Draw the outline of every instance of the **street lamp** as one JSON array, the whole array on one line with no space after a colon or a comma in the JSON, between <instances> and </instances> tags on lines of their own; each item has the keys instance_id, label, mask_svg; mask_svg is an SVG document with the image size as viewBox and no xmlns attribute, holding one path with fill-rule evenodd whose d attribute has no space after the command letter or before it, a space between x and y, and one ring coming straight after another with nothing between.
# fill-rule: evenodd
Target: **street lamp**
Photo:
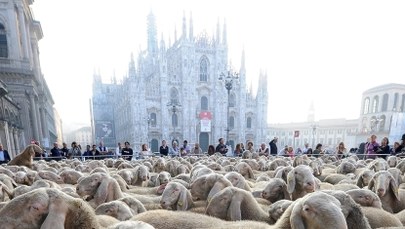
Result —
<instances>
[{"instance_id":1,"label":"street lamp","mask_svg":"<svg viewBox=\"0 0 405 229\"><path fill-rule=\"evenodd\" d=\"M173 139L172 141L176 140L177 142L176 135L176 127L178 124L178 119L176 115L175 117L176 112L180 110L178 109L181 108L181 104L176 100L172 100L167 104L169 111L171 111L173 113L172 117L173 135Z\"/></svg>"},{"instance_id":2,"label":"street lamp","mask_svg":"<svg viewBox=\"0 0 405 229\"><path fill-rule=\"evenodd\" d=\"M230 122L229 118L230 100L229 102L230 96L230 92L233 87L233 84L234 80L238 80L238 73L236 72L232 72L232 70L228 70L228 72L226 76L224 73L221 73L218 79L223 82L227 91L228 98L227 109L227 115L226 113L227 122L226 135L227 145L229 145L229 140Z\"/></svg>"}]
</instances>

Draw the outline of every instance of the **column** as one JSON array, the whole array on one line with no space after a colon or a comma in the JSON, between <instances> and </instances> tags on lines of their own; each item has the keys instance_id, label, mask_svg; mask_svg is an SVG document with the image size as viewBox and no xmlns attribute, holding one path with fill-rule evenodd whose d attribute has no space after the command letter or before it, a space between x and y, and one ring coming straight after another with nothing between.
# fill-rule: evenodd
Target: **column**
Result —
<instances>
[{"instance_id":1,"label":"column","mask_svg":"<svg viewBox=\"0 0 405 229\"><path fill-rule=\"evenodd\" d=\"M47 146L48 148L50 144L49 140L50 142L49 132L47 123L46 114L44 106L40 109L41 122L42 124L42 133L44 141L47 141Z\"/></svg>"},{"instance_id":2,"label":"column","mask_svg":"<svg viewBox=\"0 0 405 229\"><path fill-rule=\"evenodd\" d=\"M14 142L14 137L13 132L14 128L12 127L10 128L9 129L9 141L10 145L9 145L8 149L11 154L11 155L15 155L16 153L15 154L16 150L15 150L16 148Z\"/></svg>"},{"instance_id":3,"label":"column","mask_svg":"<svg viewBox=\"0 0 405 229\"><path fill-rule=\"evenodd\" d=\"M34 96L34 94L30 94L30 104L31 108L30 117L31 115L32 128L33 128L31 132L32 132L33 136L32 137L36 140L40 139L39 138L37 118L36 107Z\"/></svg>"},{"instance_id":4,"label":"column","mask_svg":"<svg viewBox=\"0 0 405 229\"><path fill-rule=\"evenodd\" d=\"M5 134L6 142L6 146L4 148L12 150L11 149L10 139L9 130L8 123L7 121L3 121L4 130Z\"/></svg>"},{"instance_id":5,"label":"column","mask_svg":"<svg viewBox=\"0 0 405 229\"><path fill-rule=\"evenodd\" d=\"M17 11L19 24L20 39L22 39L23 51L22 49L23 57L26 59L29 57L28 50L27 32L26 32L24 12L23 9L23 7L20 3L18 6L18 13Z\"/></svg>"},{"instance_id":6,"label":"column","mask_svg":"<svg viewBox=\"0 0 405 229\"><path fill-rule=\"evenodd\" d=\"M39 105L36 105L36 115L37 119L36 120L38 124L38 138L37 140L41 142L42 145L43 136L42 131L42 125L40 113L39 110L41 109L37 106ZM38 102L37 100L36 102Z\"/></svg>"},{"instance_id":7,"label":"column","mask_svg":"<svg viewBox=\"0 0 405 229\"><path fill-rule=\"evenodd\" d=\"M14 139L15 143L14 143L16 151L14 152L16 152L14 156L20 153L21 152L20 150L20 146L19 142L20 143L18 135L18 129L14 129L13 136L14 134Z\"/></svg>"}]
</instances>

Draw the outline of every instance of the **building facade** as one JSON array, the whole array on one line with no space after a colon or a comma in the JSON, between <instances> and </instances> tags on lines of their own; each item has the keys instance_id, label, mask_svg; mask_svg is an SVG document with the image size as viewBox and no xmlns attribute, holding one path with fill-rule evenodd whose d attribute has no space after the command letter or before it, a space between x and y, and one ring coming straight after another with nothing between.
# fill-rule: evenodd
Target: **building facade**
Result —
<instances>
[{"instance_id":1,"label":"building facade","mask_svg":"<svg viewBox=\"0 0 405 229\"><path fill-rule=\"evenodd\" d=\"M189 143L199 142L203 150L206 150L209 144L217 144L219 138L229 136L229 145L233 146L237 143L251 140L257 143L266 139L267 121L267 74L261 72L257 93L247 89L245 62L245 56L242 52L241 64L237 79L233 78L232 89L228 92L223 81L219 80L219 76L228 76L228 52L226 24L221 28L218 22L216 34L212 37L203 32L198 35L194 35L192 18L188 22L184 16L181 34L178 39L175 31L174 42L166 44L163 38L158 43L156 22L154 15L150 14L147 19L147 49L139 53L137 60L132 56L129 65L128 75L119 84L113 80L111 84L105 84L100 81L101 77L95 73L94 79L92 104L91 102L93 130L95 134L95 141L99 141L111 129L110 135L118 142L129 141L138 149L142 143L149 143L152 151L157 151L162 140L171 141L175 139L180 142L187 139ZM233 77L233 72L229 72Z\"/></svg>"},{"instance_id":2,"label":"building facade","mask_svg":"<svg viewBox=\"0 0 405 229\"><path fill-rule=\"evenodd\" d=\"M82 151L84 151L86 146L86 145L90 145L94 144L99 145L95 143L92 136L92 128L90 126L84 127L83 127L71 132L72 133L66 134L65 139L65 144L66 142L69 147L73 141L74 141L82 147Z\"/></svg>"},{"instance_id":3,"label":"building facade","mask_svg":"<svg viewBox=\"0 0 405 229\"><path fill-rule=\"evenodd\" d=\"M8 92L7 96L12 99L13 103L18 106L18 110L13 113L9 107L3 108L5 113L13 116L7 116L5 121L17 123L11 125L12 133L16 132L18 139L14 144L10 143L9 150L14 155L33 140L39 141L46 147L58 139L58 134L55 126L54 107L53 109L54 102L45 80L41 71L38 46L38 42L43 36L41 24L33 18L30 6L34 1L29 0L8 0L0 2L0 78L6 86ZM3 128L10 128L10 125L5 125L3 120Z\"/></svg>"}]
</instances>

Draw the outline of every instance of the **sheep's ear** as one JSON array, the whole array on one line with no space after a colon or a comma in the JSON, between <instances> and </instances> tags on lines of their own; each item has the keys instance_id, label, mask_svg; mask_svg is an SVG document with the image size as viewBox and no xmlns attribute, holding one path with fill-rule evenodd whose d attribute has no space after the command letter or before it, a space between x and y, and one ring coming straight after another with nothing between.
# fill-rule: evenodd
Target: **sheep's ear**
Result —
<instances>
[{"instance_id":1,"label":"sheep's ear","mask_svg":"<svg viewBox=\"0 0 405 229\"><path fill-rule=\"evenodd\" d=\"M397 185L395 180L391 177L390 180L390 187L395 196L398 201L400 201L400 199L398 193L398 185Z\"/></svg>"},{"instance_id":2,"label":"sheep's ear","mask_svg":"<svg viewBox=\"0 0 405 229\"><path fill-rule=\"evenodd\" d=\"M274 177L275 178L281 178L281 180L283 175L283 171L281 168L276 174Z\"/></svg>"},{"instance_id":3,"label":"sheep's ear","mask_svg":"<svg viewBox=\"0 0 405 229\"><path fill-rule=\"evenodd\" d=\"M212 188L209 193L207 198L207 202L209 202L214 195L226 187L226 186L223 180L222 179L218 179L220 180L217 180Z\"/></svg>"},{"instance_id":4,"label":"sheep's ear","mask_svg":"<svg viewBox=\"0 0 405 229\"><path fill-rule=\"evenodd\" d=\"M41 228L42 229L65 228L65 221L68 210L68 208L67 204L63 202L64 201L59 198L57 198L53 200L52 199L50 204L49 205L49 212L44 222L42 223Z\"/></svg>"},{"instance_id":5,"label":"sheep's ear","mask_svg":"<svg viewBox=\"0 0 405 229\"><path fill-rule=\"evenodd\" d=\"M137 181L139 177L139 167L136 167L134 173L133 171L133 176L131 180L132 185L136 185L135 184Z\"/></svg>"},{"instance_id":6,"label":"sheep's ear","mask_svg":"<svg viewBox=\"0 0 405 229\"><path fill-rule=\"evenodd\" d=\"M295 169L294 169L290 171L287 176L287 189L288 193L292 194L294 191L296 183L295 178Z\"/></svg>"},{"instance_id":7,"label":"sheep's ear","mask_svg":"<svg viewBox=\"0 0 405 229\"><path fill-rule=\"evenodd\" d=\"M184 211L188 210L191 206L193 202L192 199L190 192L186 189L184 188L180 188L180 194L177 203L177 210L181 210Z\"/></svg>"},{"instance_id":8,"label":"sheep's ear","mask_svg":"<svg viewBox=\"0 0 405 229\"><path fill-rule=\"evenodd\" d=\"M374 178L374 176L370 181L368 185L368 189L372 191L373 191L374 187L374 181L375 183Z\"/></svg>"},{"instance_id":9,"label":"sheep's ear","mask_svg":"<svg viewBox=\"0 0 405 229\"><path fill-rule=\"evenodd\" d=\"M241 213L241 206L242 198L244 198L240 195L233 195L227 212L227 216L229 220L234 221L242 220Z\"/></svg>"},{"instance_id":10,"label":"sheep's ear","mask_svg":"<svg viewBox=\"0 0 405 229\"><path fill-rule=\"evenodd\" d=\"M356 185L361 188L363 188L364 184L363 186L364 182L363 177L361 173L359 177L358 177Z\"/></svg>"},{"instance_id":11,"label":"sheep's ear","mask_svg":"<svg viewBox=\"0 0 405 229\"><path fill-rule=\"evenodd\" d=\"M158 175L155 181L155 187L156 187L161 185L160 180L159 176L160 178L160 175Z\"/></svg>"},{"instance_id":12,"label":"sheep's ear","mask_svg":"<svg viewBox=\"0 0 405 229\"><path fill-rule=\"evenodd\" d=\"M249 174L249 178L254 179L254 174L252 169L249 165L248 170Z\"/></svg>"},{"instance_id":13,"label":"sheep's ear","mask_svg":"<svg viewBox=\"0 0 405 229\"><path fill-rule=\"evenodd\" d=\"M290 195L290 194L287 189L287 184L283 184L282 188L284 197L284 199L289 200L291 200Z\"/></svg>"},{"instance_id":14,"label":"sheep's ear","mask_svg":"<svg viewBox=\"0 0 405 229\"><path fill-rule=\"evenodd\" d=\"M315 189L316 190L320 190L320 184L321 182L318 178L314 177Z\"/></svg>"},{"instance_id":15,"label":"sheep's ear","mask_svg":"<svg viewBox=\"0 0 405 229\"><path fill-rule=\"evenodd\" d=\"M295 204L291 213L290 220L291 228L296 229L305 229L305 225L301 215L301 211L303 206L302 206L301 202L299 202Z\"/></svg>"},{"instance_id":16,"label":"sheep's ear","mask_svg":"<svg viewBox=\"0 0 405 229\"><path fill-rule=\"evenodd\" d=\"M98 188L94 197L96 205L98 206L99 205L106 202L110 187L110 179L106 178L103 178Z\"/></svg>"}]
</instances>

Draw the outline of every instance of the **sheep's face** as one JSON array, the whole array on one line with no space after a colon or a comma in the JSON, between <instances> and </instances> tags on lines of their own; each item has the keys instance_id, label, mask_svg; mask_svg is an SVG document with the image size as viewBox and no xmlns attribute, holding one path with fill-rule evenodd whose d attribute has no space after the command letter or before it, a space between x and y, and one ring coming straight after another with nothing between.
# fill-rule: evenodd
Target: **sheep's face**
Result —
<instances>
[{"instance_id":1,"label":"sheep's face","mask_svg":"<svg viewBox=\"0 0 405 229\"><path fill-rule=\"evenodd\" d=\"M225 178L229 180L235 188L236 187L237 187L239 183L241 178L238 173L232 172L234 173L230 173L226 175L225 174ZM239 188L241 188L240 186Z\"/></svg>"},{"instance_id":2,"label":"sheep's face","mask_svg":"<svg viewBox=\"0 0 405 229\"><path fill-rule=\"evenodd\" d=\"M163 192L162 195L161 199L160 204L163 209L170 209L175 210L176 207L175 206L177 203L178 202L181 191L182 191L178 185L174 183L170 183L166 185L166 187Z\"/></svg>"},{"instance_id":3,"label":"sheep's face","mask_svg":"<svg viewBox=\"0 0 405 229\"><path fill-rule=\"evenodd\" d=\"M28 180L27 174L25 172L19 171L15 174L15 182L19 184L25 184Z\"/></svg>"},{"instance_id":4,"label":"sheep's face","mask_svg":"<svg viewBox=\"0 0 405 229\"><path fill-rule=\"evenodd\" d=\"M107 215L111 216L115 218L118 218L118 214L119 208L118 204L116 202L112 201L113 202L105 203L104 203L98 206L95 211L96 215Z\"/></svg>"},{"instance_id":5,"label":"sheep's face","mask_svg":"<svg viewBox=\"0 0 405 229\"><path fill-rule=\"evenodd\" d=\"M280 182L282 181L277 179L270 182L262 192L261 194L262 198L266 199L277 198L282 195L283 195L284 190L286 189L286 185L285 182Z\"/></svg>"},{"instance_id":6,"label":"sheep's face","mask_svg":"<svg viewBox=\"0 0 405 229\"><path fill-rule=\"evenodd\" d=\"M373 178L375 183L375 191L379 197L381 197L385 196L390 187L390 183L393 179L392 175L387 172L384 171L384 173L381 173L375 174Z\"/></svg>"},{"instance_id":7,"label":"sheep's face","mask_svg":"<svg viewBox=\"0 0 405 229\"><path fill-rule=\"evenodd\" d=\"M366 186L368 185L374 174L374 172L370 171L365 171L362 175L363 185Z\"/></svg>"},{"instance_id":8,"label":"sheep's face","mask_svg":"<svg viewBox=\"0 0 405 229\"><path fill-rule=\"evenodd\" d=\"M55 182L59 184L60 184L64 183L62 177L52 172L48 171L41 171L39 172L38 173L38 174L41 178Z\"/></svg>"},{"instance_id":9,"label":"sheep's face","mask_svg":"<svg viewBox=\"0 0 405 229\"><path fill-rule=\"evenodd\" d=\"M103 177L101 173L95 173L80 180L76 187L76 192L78 195L83 197L84 196L88 195L93 196L98 188L100 184Z\"/></svg>"},{"instance_id":10,"label":"sheep's face","mask_svg":"<svg viewBox=\"0 0 405 229\"><path fill-rule=\"evenodd\" d=\"M146 181L150 179L149 174L149 172L147 168L148 167L142 166L139 169L139 178L143 179L142 180L142 181Z\"/></svg>"},{"instance_id":11,"label":"sheep's face","mask_svg":"<svg viewBox=\"0 0 405 229\"><path fill-rule=\"evenodd\" d=\"M341 169L342 172L346 174L347 173L352 173L354 172L356 168L355 165L349 162L344 162L339 166L343 167Z\"/></svg>"},{"instance_id":12,"label":"sheep's face","mask_svg":"<svg viewBox=\"0 0 405 229\"><path fill-rule=\"evenodd\" d=\"M228 209L231 203L234 192L229 188L228 188L221 191L214 195L212 199L209 202L206 209L206 214L212 216L222 219L227 219L227 212L231 209Z\"/></svg>"},{"instance_id":13,"label":"sheep's face","mask_svg":"<svg viewBox=\"0 0 405 229\"><path fill-rule=\"evenodd\" d=\"M127 184L130 185L132 184L133 173L131 171L127 170L122 170L118 172L118 176L119 174Z\"/></svg>"},{"instance_id":14,"label":"sheep's face","mask_svg":"<svg viewBox=\"0 0 405 229\"><path fill-rule=\"evenodd\" d=\"M294 172L296 181L299 186L297 187L300 187L305 191L308 193L314 192L315 190L315 180L311 170L309 167L296 167Z\"/></svg>"},{"instance_id":15,"label":"sheep's face","mask_svg":"<svg viewBox=\"0 0 405 229\"><path fill-rule=\"evenodd\" d=\"M320 176L322 174L322 170L320 165L319 162L314 161L310 163L310 167L311 167L313 171L313 175L316 176Z\"/></svg>"},{"instance_id":16,"label":"sheep's face","mask_svg":"<svg viewBox=\"0 0 405 229\"><path fill-rule=\"evenodd\" d=\"M390 156L387 160L387 162L390 168L391 167L395 167L397 164L397 158L394 156Z\"/></svg>"},{"instance_id":17,"label":"sheep's face","mask_svg":"<svg viewBox=\"0 0 405 229\"><path fill-rule=\"evenodd\" d=\"M205 187L207 182L206 179L207 176L203 176L196 179L191 185L191 187L190 192L194 201L197 200L201 199L201 200L205 199L207 195L206 196L207 192L206 187Z\"/></svg>"},{"instance_id":18,"label":"sheep's face","mask_svg":"<svg viewBox=\"0 0 405 229\"><path fill-rule=\"evenodd\" d=\"M363 206L370 206L374 207L381 208L381 203L379 197L374 193L369 190L350 190L352 191L347 191L347 194L350 195L355 202Z\"/></svg>"},{"instance_id":19,"label":"sheep's face","mask_svg":"<svg viewBox=\"0 0 405 229\"><path fill-rule=\"evenodd\" d=\"M166 172L160 172L157 178L158 179L159 179L160 184L166 184L170 181L171 177L170 173Z\"/></svg>"},{"instance_id":20,"label":"sheep's face","mask_svg":"<svg viewBox=\"0 0 405 229\"><path fill-rule=\"evenodd\" d=\"M275 221L276 221L280 218L287 208L291 205L292 201L284 200L280 200L270 205L269 212L269 216Z\"/></svg>"}]
</instances>

